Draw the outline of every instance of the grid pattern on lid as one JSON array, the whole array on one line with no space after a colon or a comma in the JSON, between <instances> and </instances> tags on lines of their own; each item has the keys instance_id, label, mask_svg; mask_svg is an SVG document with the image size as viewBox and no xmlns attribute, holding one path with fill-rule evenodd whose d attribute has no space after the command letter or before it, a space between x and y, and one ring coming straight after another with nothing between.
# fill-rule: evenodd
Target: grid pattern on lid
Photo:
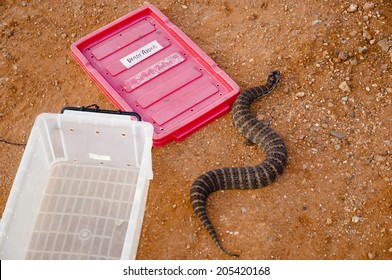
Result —
<instances>
[{"instance_id":1,"label":"grid pattern on lid","mask_svg":"<svg viewBox=\"0 0 392 280\"><path fill-rule=\"evenodd\" d=\"M28 259L120 259L125 237L127 232L129 219L138 176L138 170L103 167L99 166L83 166L65 163L58 163L52 168L48 184L33 232L26 257Z\"/></svg>"},{"instance_id":2,"label":"grid pattern on lid","mask_svg":"<svg viewBox=\"0 0 392 280\"><path fill-rule=\"evenodd\" d=\"M154 6L150 4L142 7L88 35L75 42L71 47L73 56L82 67L93 79L116 106L123 110L136 112L142 117L143 121L150 122L154 127L153 141L155 146L161 146L173 140L181 140L192 132L228 111L239 92L239 86L223 71L185 34ZM207 89L201 86L208 84ZM188 97L192 92L192 98Z\"/></svg>"}]
</instances>

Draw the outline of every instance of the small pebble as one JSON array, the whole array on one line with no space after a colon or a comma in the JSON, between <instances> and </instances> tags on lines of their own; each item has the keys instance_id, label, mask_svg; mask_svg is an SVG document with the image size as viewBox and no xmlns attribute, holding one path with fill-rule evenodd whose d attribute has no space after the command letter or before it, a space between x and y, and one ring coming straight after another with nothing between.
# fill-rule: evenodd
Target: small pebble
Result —
<instances>
[{"instance_id":1,"label":"small pebble","mask_svg":"<svg viewBox=\"0 0 392 280\"><path fill-rule=\"evenodd\" d=\"M363 10L366 12L368 12L373 9L374 9L375 5L374 3L370 2L366 2L363 6Z\"/></svg>"},{"instance_id":2,"label":"small pebble","mask_svg":"<svg viewBox=\"0 0 392 280\"><path fill-rule=\"evenodd\" d=\"M381 48L383 50L381 51L388 52L391 47L392 49L392 40L390 40L386 38L382 39L377 43Z\"/></svg>"},{"instance_id":3,"label":"small pebble","mask_svg":"<svg viewBox=\"0 0 392 280\"><path fill-rule=\"evenodd\" d=\"M356 216L353 216L351 220L353 223L358 223L360 221L360 217Z\"/></svg>"},{"instance_id":4,"label":"small pebble","mask_svg":"<svg viewBox=\"0 0 392 280\"><path fill-rule=\"evenodd\" d=\"M370 252L368 254L369 259L374 259L376 257L375 254L376 253Z\"/></svg>"},{"instance_id":5,"label":"small pebble","mask_svg":"<svg viewBox=\"0 0 392 280\"><path fill-rule=\"evenodd\" d=\"M331 218L327 218L326 223L327 225L331 225L333 222Z\"/></svg>"},{"instance_id":6,"label":"small pebble","mask_svg":"<svg viewBox=\"0 0 392 280\"><path fill-rule=\"evenodd\" d=\"M305 93L303 92L299 92L294 95L297 97L304 97L305 95Z\"/></svg>"},{"instance_id":7,"label":"small pebble","mask_svg":"<svg viewBox=\"0 0 392 280\"><path fill-rule=\"evenodd\" d=\"M352 59L350 62L350 64L354 66L358 65L358 61L356 59Z\"/></svg>"},{"instance_id":8,"label":"small pebble","mask_svg":"<svg viewBox=\"0 0 392 280\"><path fill-rule=\"evenodd\" d=\"M8 60L13 60L14 58L9 52L5 51L4 53L3 51L3 56Z\"/></svg>"},{"instance_id":9,"label":"small pebble","mask_svg":"<svg viewBox=\"0 0 392 280\"><path fill-rule=\"evenodd\" d=\"M339 84L339 89L340 89L344 92L350 92L351 90L349 86L346 81L344 81Z\"/></svg>"},{"instance_id":10,"label":"small pebble","mask_svg":"<svg viewBox=\"0 0 392 280\"><path fill-rule=\"evenodd\" d=\"M254 13L250 15L247 17L249 20L256 20L258 18L258 14L256 13Z\"/></svg>"},{"instance_id":11,"label":"small pebble","mask_svg":"<svg viewBox=\"0 0 392 280\"><path fill-rule=\"evenodd\" d=\"M352 13L357 11L358 9L358 5L356 4L351 4L349 8L346 10L350 13Z\"/></svg>"},{"instance_id":12,"label":"small pebble","mask_svg":"<svg viewBox=\"0 0 392 280\"><path fill-rule=\"evenodd\" d=\"M364 47L358 47L358 49L359 53L363 54L368 51L368 49L365 45Z\"/></svg>"},{"instance_id":13,"label":"small pebble","mask_svg":"<svg viewBox=\"0 0 392 280\"><path fill-rule=\"evenodd\" d=\"M386 157L384 156L379 155L375 155L374 158L375 161L380 162L385 162L386 161Z\"/></svg>"},{"instance_id":14,"label":"small pebble","mask_svg":"<svg viewBox=\"0 0 392 280\"><path fill-rule=\"evenodd\" d=\"M8 28L4 30L3 33L8 37L9 37L13 36L14 32L12 29Z\"/></svg>"},{"instance_id":15,"label":"small pebble","mask_svg":"<svg viewBox=\"0 0 392 280\"><path fill-rule=\"evenodd\" d=\"M322 23L322 21L318 19L313 21L312 22L312 26L315 26L321 23Z\"/></svg>"},{"instance_id":16,"label":"small pebble","mask_svg":"<svg viewBox=\"0 0 392 280\"><path fill-rule=\"evenodd\" d=\"M373 37L372 36L367 30L364 30L363 33L363 37L370 41Z\"/></svg>"},{"instance_id":17,"label":"small pebble","mask_svg":"<svg viewBox=\"0 0 392 280\"><path fill-rule=\"evenodd\" d=\"M335 147L335 151L336 149L337 151L341 149L341 145L339 144L337 144L333 147Z\"/></svg>"},{"instance_id":18,"label":"small pebble","mask_svg":"<svg viewBox=\"0 0 392 280\"><path fill-rule=\"evenodd\" d=\"M348 58L348 53L346 52L340 52L338 56L339 59L343 61L346 61Z\"/></svg>"},{"instance_id":19,"label":"small pebble","mask_svg":"<svg viewBox=\"0 0 392 280\"><path fill-rule=\"evenodd\" d=\"M172 207L174 209L178 208L177 207L177 204L173 204Z\"/></svg>"},{"instance_id":20,"label":"small pebble","mask_svg":"<svg viewBox=\"0 0 392 280\"><path fill-rule=\"evenodd\" d=\"M342 132L335 130L331 130L330 134L333 136L334 136L340 139L344 139L345 137L345 136Z\"/></svg>"},{"instance_id":21,"label":"small pebble","mask_svg":"<svg viewBox=\"0 0 392 280\"><path fill-rule=\"evenodd\" d=\"M248 211L247 210L245 207L241 207L241 213L244 214Z\"/></svg>"},{"instance_id":22,"label":"small pebble","mask_svg":"<svg viewBox=\"0 0 392 280\"><path fill-rule=\"evenodd\" d=\"M392 247L390 248L389 249L388 251L392 253Z\"/></svg>"}]
</instances>

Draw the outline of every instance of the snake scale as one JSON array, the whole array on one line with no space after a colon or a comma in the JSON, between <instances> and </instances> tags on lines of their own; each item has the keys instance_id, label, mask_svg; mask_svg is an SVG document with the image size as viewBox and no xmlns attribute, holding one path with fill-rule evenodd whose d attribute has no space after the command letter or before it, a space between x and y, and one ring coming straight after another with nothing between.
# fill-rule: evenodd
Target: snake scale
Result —
<instances>
[{"instance_id":1,"label":"snake scale","mask_svg":"<svg viewBox=\"0 0 392 280\"><path fill-rule=\"evenodd\" d=\"M287 152L285 144L281 137L268 126L259 121L252 113L250 107L253 101L268 94L273 91L280 79L280 72L277 69L268 75L267 82L263 85L247 89L238 96L233 105L231 111L235 126L242 135L252 142L258 145L263 151L265 155L265 160L260 164L256 166L225 168L221 168L208 171L197 178L192 185L190 191L190 199L193 210L204 226L215 243L223 253L232 256L240 256L224 249L219 239L215 229L208 217L206 209L207 203L207 197L212 193L219 190L234 189L254 189L269 185L276 180L283 172L287 163Z\"/></svg>"}]
</instances>

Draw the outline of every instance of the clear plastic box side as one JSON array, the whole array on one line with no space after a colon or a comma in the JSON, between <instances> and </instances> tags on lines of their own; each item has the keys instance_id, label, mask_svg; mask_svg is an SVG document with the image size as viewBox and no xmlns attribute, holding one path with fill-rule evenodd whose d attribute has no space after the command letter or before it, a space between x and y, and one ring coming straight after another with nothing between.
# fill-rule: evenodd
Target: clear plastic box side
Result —
<instances>
[{"instance_id":1,"label":"clear plastic box side","mask_svg":"<svg viewBox=\"0 0 392 280\"><path fill-rule=\"evenodd\" d=\"M145 123L144 128L144 144L141 161L141 164L135 192L134 200L129 221L127 233L124 243L121 259L135 259L137 252L144 215L150 181L153 177L151 152L152 144L153 127L150 123Z\"/></svg>"},{"instance_id":2,"label":"clear plastic box side","mask_svg":"<svg viewBox=\"0 0 392 280\"><path fill-rule=\"evenodd\" d=\"M83 164L94 165L98 163L102 166L121 167L127 168L132 167L139 169L141 165L141 161L142 157L145 152L145 147L148 143L149 132L153 129L151 123L132 121L130 116L123 115L73 111L65 111L62 117L62 133L64 136L64 147L68 161ZM128 153L125 157L124 151Z\"/></svg>"},{"instance_id":3,"label":"clear plastic box side","mask_svg":"<svg viewBox=\"0 0 392 280\"><path fill-rule=\"evenodd\" d=\"M53 154L49 144L50 140L47 131L47 125L46 114L40 114L37 118L33 126L12 187L2 218L0 225L0 259L24 259L33 228L35 223L45 191L45 186L47 185L49 170L53 160Z\"/></svg>"}]
</instances>

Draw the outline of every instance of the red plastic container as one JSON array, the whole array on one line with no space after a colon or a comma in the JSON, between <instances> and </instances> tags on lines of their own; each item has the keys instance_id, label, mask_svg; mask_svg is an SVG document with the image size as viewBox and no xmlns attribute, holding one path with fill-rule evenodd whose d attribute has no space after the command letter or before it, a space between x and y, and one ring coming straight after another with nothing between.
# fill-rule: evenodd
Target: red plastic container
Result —
<instances>
[{"instance_id":1,"label":"red plastic container","mask_svg":"<svg viewBox=\"0 0 392 280\"><path fill-rule=\"evenodd\" d=\"M231 106L239 92L239 86L208 57L200 48L153 5L148 5L126 15L77 41L71 47L73 57L99 86L110 100L120 109L126 111L134 111L141 115L143 121L151 122L154 127L153 146L162 146L173 140L179 141L206 124L228 112Z\"/></svg>"}]
</instances>

